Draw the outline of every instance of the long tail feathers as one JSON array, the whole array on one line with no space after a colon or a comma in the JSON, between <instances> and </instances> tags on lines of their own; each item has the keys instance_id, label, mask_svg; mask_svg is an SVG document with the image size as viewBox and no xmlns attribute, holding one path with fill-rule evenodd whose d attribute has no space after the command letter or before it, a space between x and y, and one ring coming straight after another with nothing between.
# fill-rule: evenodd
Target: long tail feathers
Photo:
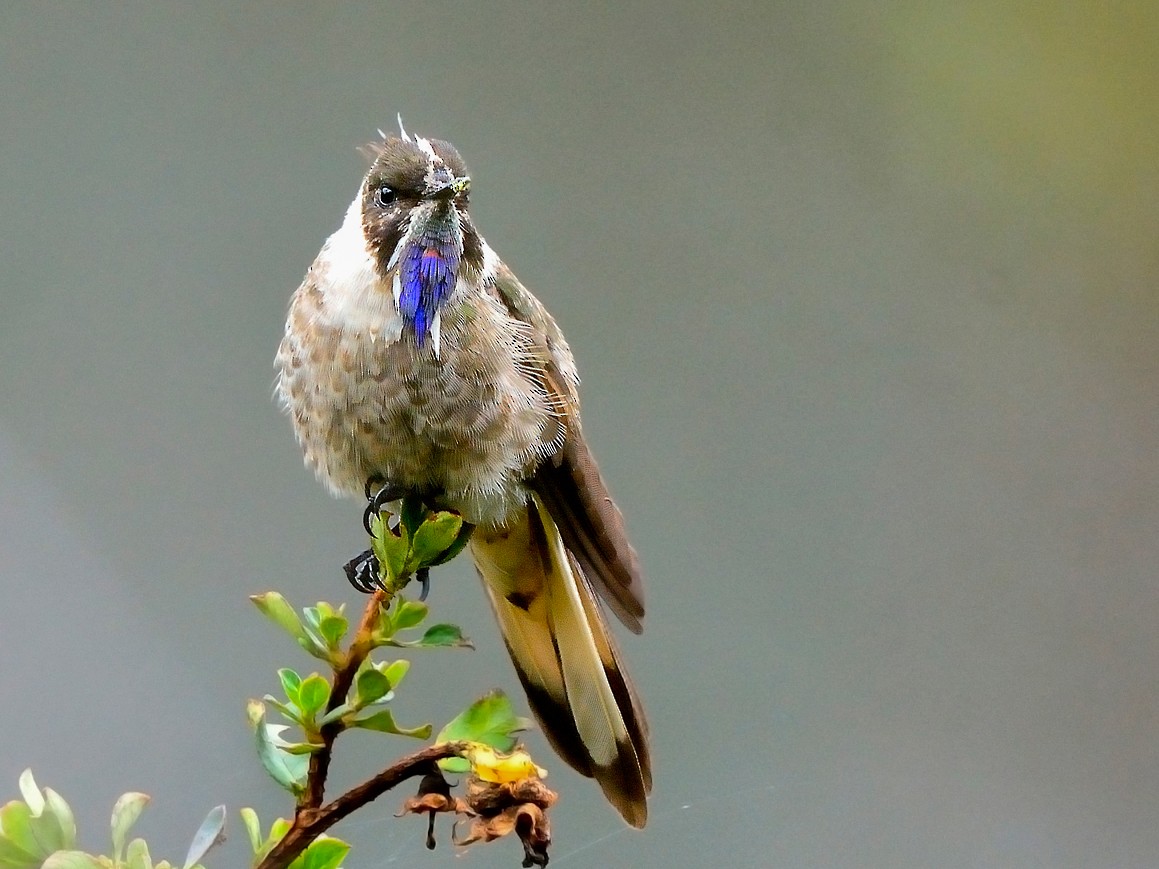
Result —
<instances>
[{"instance_id":1,"label":"long tail feathers","mask_svg":"<svg viewBox=\"0 0 1159 869\"><path fill-rule=\"evenodd\" d=\"M535 494L523 514L506 528L491 531L477 530L471 542L473 556L533 711L553 747L567 763L586 776L594 777L610 802L631 826L643 828L647 817L646 797L652 785L646 720L632 683L620 664L618 651L590 586L575 557L565 547L559 530L540 498Z\"/></svg>"}]
</instances>

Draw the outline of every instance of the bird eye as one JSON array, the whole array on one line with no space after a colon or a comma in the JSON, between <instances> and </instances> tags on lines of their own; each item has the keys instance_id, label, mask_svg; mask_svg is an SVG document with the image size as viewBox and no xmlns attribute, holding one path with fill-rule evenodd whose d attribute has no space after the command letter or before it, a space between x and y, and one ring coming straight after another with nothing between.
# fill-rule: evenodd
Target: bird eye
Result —
<instances>
[{"instance_id":1,"label":"bird eye","mask_svg":"<svg viewBox=\"0 0 1159 869\"><path fill-rule=\"evenodd\" d=\"M375 196L376 202L379 206L384 207L388 206L396 200L397 196L394 190L385 184L379 186L376 191Z\"/></svg>"}]
</instances>

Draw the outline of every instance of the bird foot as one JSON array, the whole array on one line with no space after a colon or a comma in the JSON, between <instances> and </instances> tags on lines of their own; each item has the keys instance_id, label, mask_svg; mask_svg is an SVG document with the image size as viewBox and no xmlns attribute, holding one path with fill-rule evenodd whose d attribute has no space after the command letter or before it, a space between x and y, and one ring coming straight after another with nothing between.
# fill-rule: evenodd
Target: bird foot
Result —
<instances>
[{"instance_id":1,"label":"bird foot","mask_svg":"<svg viewBox=\"0 0 1159 869\"><path fill-rule=\"evenodd\" d=\"M378 559L371 550L366 550L345 564L343 568L351 585L360 592L370 594L379 589L381 583L379 573L380 567Z\"/></svg>"},{"instance_id":2,"label":"bird foot","mask_svg":"<svg viewBox=\"0 0 1159 869\"><path fill-rule=\"evenodd\" d=\"M343 568L351 585L357 590L366 594L371 594L383 587L380 576L380 564L378 559L371 550L366 550L345 564ZM418 568L415 574L415 578L421 586L419 601L426 601L430 588L430 572L428 567Z\"/></svg>"},{"instance_id":3,"label":"bird foot","mask_svg":"<svg viewBox=\"0 0 1159 869\"><path fill-rule=\"evenodd\" d=\"M368 503L363 516L363 524L366 531L373 536L372 519L379 515L387 504L417 493L374 476L366 481L364 492ZM352 586L363 593L371 593L383 587L380 575L380 564L372 550L366 550L344 565L344 570ZM421 585L420 601L426 601L430 586L429 568L424 567L416 570L415 577ZM424 502L427 496L420 495Z\"/></svg>"}]
</instances>

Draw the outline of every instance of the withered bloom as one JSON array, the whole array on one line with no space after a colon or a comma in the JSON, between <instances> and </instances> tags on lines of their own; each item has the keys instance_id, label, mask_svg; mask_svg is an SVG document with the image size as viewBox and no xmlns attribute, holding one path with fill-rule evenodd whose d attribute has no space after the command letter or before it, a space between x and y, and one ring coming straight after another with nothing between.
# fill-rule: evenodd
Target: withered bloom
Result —
<instances>
[{"instance_id":1,"label":"withered bloom","mask_svg":"<svg viewBox=\"0 0 1159 869\"><path fill-rule=\"evenodd\" d=\"M466 802L475 817L466 836L462 839L454 837L455 845L466 846L478 841L489 842L515 832L519 837L524 849L523 867L546 867L549 861L548 850L551 840L547 810L557 801L557 794L551 790L536 776L509 783L492 783L473 778L469 784Z\"/></svg>"},{"instance_id":2,"label":"withered bloom","mask_svg":"<svg viewBox=\"0 0 1159 869\"><path fill-rule=\"evenodd\" d=\"M471 810L463 800L451 795L449 784L436 766L434 771L425 775L421 781L416 796L405 801L400 812L395 817L401 817L407 814L420 814L425 812L429 814L426 847L432 851L435 847L434 828L435 816L439 813L447 813L471 815Z\"/></svg>"}]
</instances>

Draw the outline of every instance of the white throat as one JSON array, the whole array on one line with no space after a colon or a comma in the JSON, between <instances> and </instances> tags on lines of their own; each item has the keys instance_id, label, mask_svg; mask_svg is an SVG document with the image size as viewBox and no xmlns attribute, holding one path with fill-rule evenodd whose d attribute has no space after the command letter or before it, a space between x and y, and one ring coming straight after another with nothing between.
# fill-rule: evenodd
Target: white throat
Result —
<instances>
[{"instance_id":1,"label":"white throat","mask_svg":"<svg viewBox=\"0 0 1159 869\"><path fill-rule=\"evenodd\" d=\"M318 316L332 325L367 333L373 340L381 338L391 342L400 339L403 324L390 286L379 278L374 257L367 245L362 223L361 193L350 205L340 228L326 241L313 266L317 286L326 300Z\"/></svg>"}]
</instances>

